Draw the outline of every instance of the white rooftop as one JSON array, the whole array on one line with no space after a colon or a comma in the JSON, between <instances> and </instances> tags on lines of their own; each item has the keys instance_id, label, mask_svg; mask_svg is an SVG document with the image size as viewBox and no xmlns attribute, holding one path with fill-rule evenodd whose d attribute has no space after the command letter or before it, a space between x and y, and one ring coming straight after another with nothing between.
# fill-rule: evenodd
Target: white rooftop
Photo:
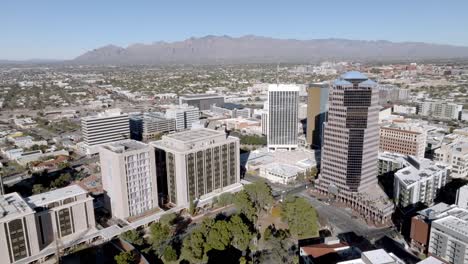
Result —
<instances>
[{"instance_id":1,"label":"white rooftop","mask_svg":"<svg viewBox=\"0 0 468 264\"><path fill-rule=\"evenodd\" d=\"M297 91L297 93L300 89L298 85L292 84L269 84L268 87L268 91Z\"/></svg>"},{"instance_id":2,"label":"white rooftop","mask_svg":"<svg viewBox=\"0 0 468 264\"><path fill-rule=\"evenodd\" d=\"M0 222L11 220L24 214L33 213L33 211L26 202L19 194L15 192L16 193L11 193L4 195L0 195Z\"/></svg>"},{"instance_id":3,"label":"white rooftop","mask_svg":"<svg viewBox=\"0 0 468 264\"><path fill-rule=\"evenodd\" d=\"M66 199L72 197L88 193L82 188L78 185L71 185L66 187L35 195L25 198L26 202L31 205L35 207L41 207L48 204Z\"/></svg>"},{"instance_id":4,"label":"white rooftop","mask_svg":"<svg viewBox=\"0 0 468 264\"><path fill-rule=\"evenodd\" d=\"M198 141L202 139L205 139L222 135L226 135L227 134L223 131L211 130L213 129L200 128L202 129L195 129L167 135L164 137L186 143L194 141Z\"/></svg>"},{"instance_id":5,"label":"white rooftop","mask_svg":"<svg viewBox=\"0 0 468 264\"><path fill-rule=\"evenodd\" d=\"M429 257L417 263L418 264L443 264L445 263L432 256L429 256Z\"/></svg>"},{"instance_id":6,"label":"white rooftop","mask_svg":"<svg viewBox=\"0 0 468 264\"><path fill-rule=\"evenodd\" d=\"M124 141L120 141L104 145L102 147L116 153L123 153L127 151L131 151L136 150L147 148L148 146L147 144L134 140L122 140Z\"/></svg>"},{"instance_id":7,"label":"white rooftop","mask_svg":"<svg viewBox=\"0 0 468 264\"><path fill-rule=\"evenodd\" d=\"M436 164L428 159L421 159L419 163L419 168L413 166L409 166L399 170L395 173L395 177L396 177L404 184L408 186L421 180L431 177L442 170L446 170L448 168L441 164Z\"/></svg>"},{"instance_id":8,"label":"white rooftop","mask_svg":"<svg viewBox=\"0 0 468 264\"><path fill-rule=\"evenodd\" d=\"M390 264L395 263L395 261L385 250L381 249L377 249L377 250L366 251L362 253L363 257L367 258L367 260L369 260L371 264Z\"/></svg>"}]
</instances>

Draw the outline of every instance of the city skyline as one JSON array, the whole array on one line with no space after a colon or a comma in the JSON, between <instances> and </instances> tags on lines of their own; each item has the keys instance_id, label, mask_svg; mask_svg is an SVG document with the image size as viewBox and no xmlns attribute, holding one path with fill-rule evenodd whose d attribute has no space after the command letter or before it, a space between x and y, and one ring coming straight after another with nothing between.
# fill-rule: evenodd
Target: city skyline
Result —
<instances>
[{"instance_id":1,"label":"city skyline","mask_svg":"<svg viewBox=\"0 0 468 264\"><path fill-rule=\"evenodd\" d=\"M2 30L4 40L0 45L0 59L14 60L41 59L54 59L63 60L72 59L90 50L110 44L126 47L136 43L170 42L209 35L226 35L238 37L250 34L283 39L318 39L337 38L363 40L385 40L397 42L409 41L468 46L468 36L463 33L468 20L464 13L468 6L465 1L454 1L449 5L442 5L436 1L414 2L394 1L387 3L376 3L369 1L362 1L350 3L297 1L293 4L289 3L278 3L274 5L262 1L253 3L239 2L222 4L211 1L200 3L146 3L134 5L104 2L94 3L83 1L72 3L64 3L51 0L48 4L31 2L26 5L15 2L5 3L0 11L0 24L9 25ZM366 16L355 16L356 11L363 12Z\"/></svg>"}]
</instances>

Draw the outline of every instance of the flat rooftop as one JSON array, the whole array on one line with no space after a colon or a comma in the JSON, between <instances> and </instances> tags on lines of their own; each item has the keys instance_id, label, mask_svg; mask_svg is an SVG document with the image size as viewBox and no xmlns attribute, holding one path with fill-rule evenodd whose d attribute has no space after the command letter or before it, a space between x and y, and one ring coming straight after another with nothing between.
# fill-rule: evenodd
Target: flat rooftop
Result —
<instances>
[{"instance_id":1,"label":"flat rooftop","mask_svg":"<svg viewBox=\"0 0 468 264\"><path fill-rule=\"evenodd\" d=\"M0 222L6 221L15 218L24 214L32 213L34 212L29 206L26 202L19 194L15 192L0 196Z\"/></svg>"},{"instance_id":2,"label":"flat rooftop","mask_svg":"<svg viewBox=\"0 0 468 264\"><path fill-rule=\"evenodd\" d=\"M395 263L395 261L385 250L381 249L377 249L377 250L366 251L362 253L363 257L367 258L372 264L388 264Z\"/></svg>"},{"instance_id":3,"label":"flat rooftop","mask_svg":"<svg viewBox=\"0 0 468 264\"><path fill-rule=\"evenodd\" d=\"M213 98L217 98L221 97L224 98L224 96L216 94L186 94L188 95L184 95L180 96L180 98L185 99L202 99Z\"/></svg>"},{"instance_id":4,"label":"flat rooftop","mask_svg":"<svg viewBox=\"0 0 468 264\"><path fill-rule=\"evenodd\" d=\"M134 140L125 140L117 142L108 144L107 144L103 146L102 147L113 152L118 153L125 153L123 152L138 150L143 149L148 147L148 145L144 143Z\"/></svg>"},{"instance_id":5,"label":"flat rooftop","mask_svg":"<svg viewBox=\"0 0 468 264\"><path fill-rule=\"evenodd\" d=\"M216 137L221 135L225 135L227 134L223 131L211 130L213 129L200 128L202 129L195 129L181 132L167 135L164 137L186 143L194 141L197 141L201 139L204 139L212 137Z\"/></svg>"},{"instance_id":6,"label":"flat rooftop","mask_svg":"<svg viewBox=\"0 0 468 264\"><path fill-rule=\"evenodd\" d=\"M453 208L451 206L445 203L439 203L427 208L417 212L419 213L417 214L424 216L425 218L432 219L436 218L437 216L438 215L447 211L451 208Z\"/></svg>"},{"instance_id":7,"label":"flat rooftop","mask_svg":"<svg viewBox=\"0 0 468 264\"><path fill-rule=\"evenodd\" d=\"M406 185L410 185L423 179L431 177L442 170L446 170L446 166L440 164L436 164L430 160L426 159L422 159L419 164L419 168L413 166L409 166L405 168L399 170L395 173L395 177L396 177L402 182Z\"/></svg>"},{"instance_id":8,"label":"flat rooftop","mask_svg":"<svg viewBox=\"0 0 468 264\"><path fill-rule=\"evenodd\" d=\"M72 197L79 195L85 194L87 193L83 188L78 185L72 185L66 187L35 195L25 198L26 202L34 207L41 207L48 204L66 199Z\"/></svg>"}]
</instances>

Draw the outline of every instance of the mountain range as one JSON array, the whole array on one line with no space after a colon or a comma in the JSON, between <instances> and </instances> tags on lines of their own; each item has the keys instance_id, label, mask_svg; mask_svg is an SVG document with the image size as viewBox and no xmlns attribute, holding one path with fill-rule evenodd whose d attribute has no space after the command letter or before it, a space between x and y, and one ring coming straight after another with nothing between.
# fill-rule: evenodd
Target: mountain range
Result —
<instances>
[{"instance_id":1,"label":"mountain range","mask_svg":"<svg viewBox=\"0 0 468 264\"><path fill-rule=\"evenodd\" d=\"M108 45L87 52L66 63L89 64L210 64L235 63L306 63L327 60L393 61L410 61L444 59L468 59L468 47L417 42L393 42L382 40L373 41L338 39L315 39L309 40L281 39L251 35L237 37L208 35L204 37L197 38L193 37L182 41L170 42L157 42L149 44L134 44L125 48L113 45Z\"/></svg>"}]
</instances>

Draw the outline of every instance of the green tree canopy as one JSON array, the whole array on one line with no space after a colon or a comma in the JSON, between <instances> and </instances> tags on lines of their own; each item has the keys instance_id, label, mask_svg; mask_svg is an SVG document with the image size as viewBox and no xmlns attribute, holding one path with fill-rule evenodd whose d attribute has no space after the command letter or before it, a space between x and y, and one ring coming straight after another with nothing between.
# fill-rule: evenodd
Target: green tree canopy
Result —
<instances>
[{"instance_id":1,"label":"green tree canopy","mask_svg":"<svg viewBox=\"0 0 468 264\"><path fill-rule=\"evenodd\" d=\"M244 190L237 193L234 200L234 203L237 209L248 219L252 222L254 222L256 218L256 210L254 205L250 199L248 193Z\"/></svg>"},{"instance_id":2,"label":"green tree canopy","mask_svg":"<svg viewBox=\"0 0 468 264\"><path fill-rule=\"evenodd\" d=\"M133 252L121 252L121 253L115 256L114 255L114 260L115 260L117 264L132 264L136 263L136 258Z\"/></svg>"},{"instance_id":3,"label":"green tree canopy","mask_svg":"<svg viewBox=\"0 0 468 264\"><path fill-rule=\"evenodd\" d=\"M184 239L182 246L181 254L184 259L191 263L200 263L207 262L208 258L205 251L205 243L206 245L205 237L202 230L198 229Z\"/></svg>"},{"instance_id":4,"label":"green tree canopy","mask_svg":"<svg viewBox=\"0 0 468 264\"><path fill-rule=\"evenodd\" d=\"M169 245L167 246L166 246L163 252L163 257L165 264L167 261L167 263L176 261L178 258L176 250L173 247Z\"/></svg>"},{"instance_id":5,"label":"green tree canopy","mask_svg":"<svg viewBox=\"0 0 468 264\"><path fill-rule=\"evenodd\" d=\"M150 241L153 249L157 254L161 254L163 245L169 240L171 233L171 231L169 227L158 222L156 222L150 225Z\"/></svg>"},{"instance_id":6,"label":"green tree canopy","mask_svg":"<svg viewBox=\"0 0 468 264\"><path fill-rule=\"evenodd\" d=\"M215 223L210 230L206 239L207 244L206 245L208 250L207 251L212 248L218 250L223 250L230 244L231 238L230 226L229 225L226 221L216 221Z\"/></svg>"},{"instance_id":7,"label":"green tree canopy","mask_svg":"<svg viewBox=\"0 0 468 264\"><path fill-rule=\"evenodd\" d=\"M250 231L249 226L243 222L242 218L238 215L235 215L231 217L229 224L230 231L232 239L232 245L238 249L242 251L248 250L247 249L254 234Z\"/></svg>"},{"instance_id":8,"label":"green tree canopy","mask_svg":"<svg viewBox=\"0 0 468 264\"><path fill-rule=\"evenodd\" d=\"M129 231L122 233L120 236L122 239L130 243L135 245L142 246L144 243L143 235L139 232L135 230L129 230Z\"/></svg>"},{"instance_id":9,"label":"green tree canopy","mask_svg":"<svg viewBox=\"0 0 468 264\"><path fill-rule=\"evenodd\" d=\"M291 234L299 238L304 238L316 236L318 235L317 215L316 211L305 198L299 197L293 197L291 196L286 198L283 204L282 209L282 217L288 224Z\"/></svg>"},{"instance_id":10,"label":"green tree canopy","mask_svg":"<svg viewBox=\"0 0 468 264\"><path fill-rule=\"evenodd\" d=\"M257 181L259 182L251 183L253 184L244 185L244 189L247 193L250 199L255 206L258 212L265 209L273 204L274 198L273 199L271 188L266 182L262 181Z\"/></svg>"},{"instance_id":11,"label":"green tree canopy","mask_svg":"<svg viewBox=\"0 0 468 264\"><path fill-rule=\"evenodd\" d=\"M163 223L161 224L169 226L173 224L174 224L175 219L176 221L177 215L174 213L170 213L168 214L164 214L160 219L160 223Z\"/></svg>"}]
</instances>

